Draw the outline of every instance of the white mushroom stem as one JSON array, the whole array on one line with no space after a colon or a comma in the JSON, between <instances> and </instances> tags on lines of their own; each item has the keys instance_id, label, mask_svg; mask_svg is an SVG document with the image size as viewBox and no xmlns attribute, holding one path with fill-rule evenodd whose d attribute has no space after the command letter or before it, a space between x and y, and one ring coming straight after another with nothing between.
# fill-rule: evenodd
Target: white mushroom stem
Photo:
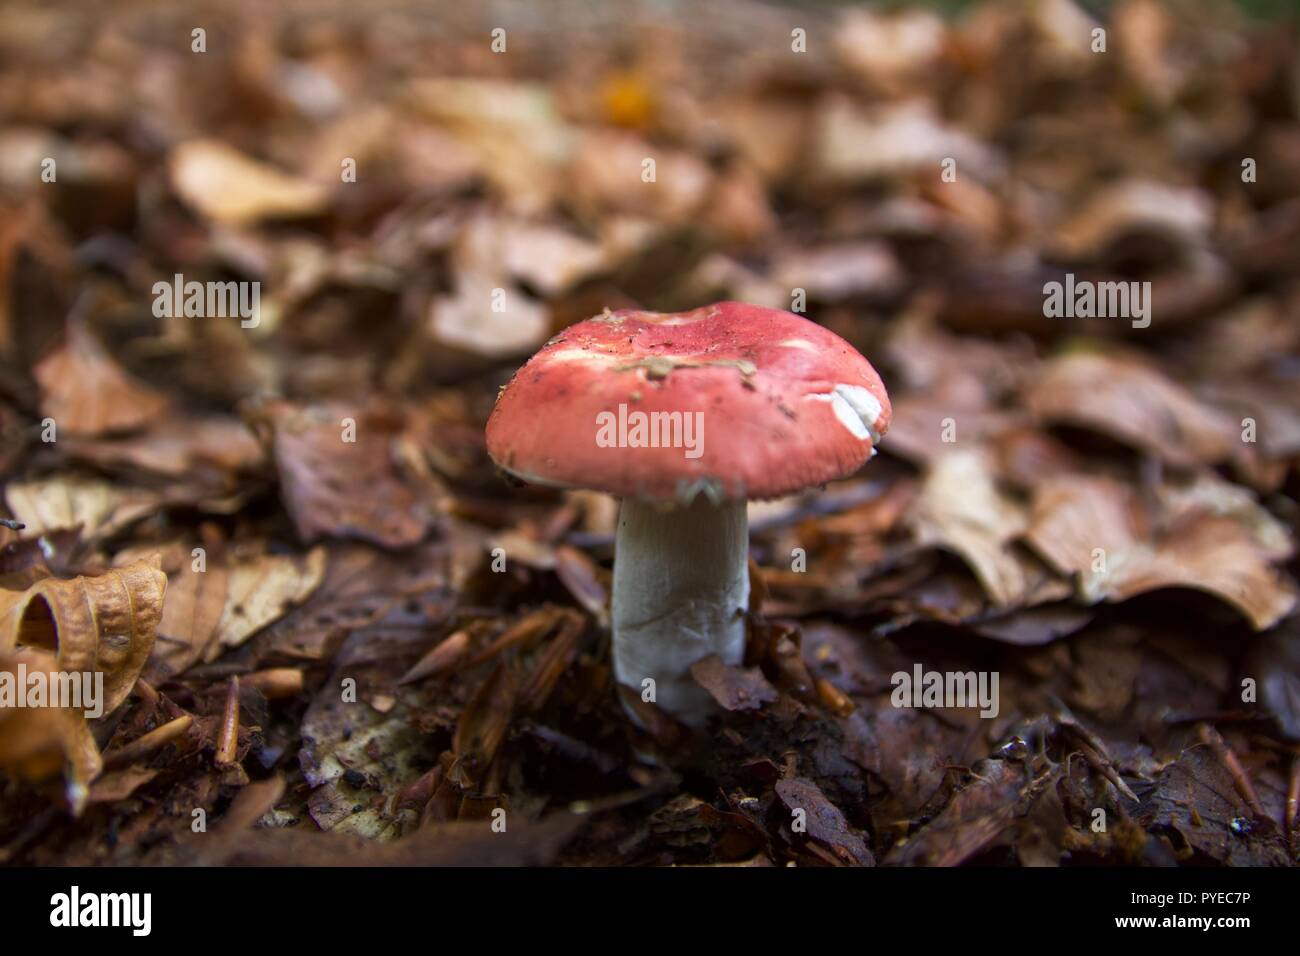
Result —
<instances>
[{"instance_id":1,"label":"white mushroom stem","mask_svg":"<svg viewBox=\"0 0 1300 956\"><path fill-rule=\"evenodd\" d=\"M617 532L612 601L614 667L616 679L646 697L646 679L653 680L655 703L689 726L701 726L717 705L689 674L691 665L714 653L731 666L743 660L749 592L747 511L744 499L715 505L701 495L686 507L667 510L625 499L621 505Z\"/></svg>"}]
</instances>

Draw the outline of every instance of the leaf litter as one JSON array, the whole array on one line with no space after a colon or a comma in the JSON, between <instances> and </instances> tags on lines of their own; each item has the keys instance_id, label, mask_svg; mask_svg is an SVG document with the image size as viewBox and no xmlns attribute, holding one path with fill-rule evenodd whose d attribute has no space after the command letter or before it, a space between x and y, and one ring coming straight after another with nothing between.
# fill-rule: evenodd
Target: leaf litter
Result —
<instances>
[{"instance_id":1,"label":"leaf litter","mask_svg":"<svg viewBox=\"0 0 1300 956\"><path fill-rule=\"evenodd\" d=\"M1294 801L1300 776L1295 535L1300 524L1299 258L1297 39L1221 11L1212 27L1149 0L1125 0L1109 16L1119 57L1105 68L1087 52L1092 16L1071 3L984 3L953 19L918 11L800 9L800 21L835 38L817 56L790 57L788 10L736 0L699 13L689 32L660 9L630 3L614 21L586 5L555 4L564 37L521 19L509 38L526 57L486 57L482 13L391 8L372 28L304 0L255 15L217 4L222 39L201 61L175 45L183 17L106 5L74 33L15 9L0 42L0 482L0 675L79 669L103 675L105 712L0 708L0 858L8 863L838 865L1294 865L1300 845ZM846 337L882 369L896 418L875 462L835 486L751 508L754 597L743 666L701 660L691 673L719 707L701 736L613 682L608 631L614 504L600 495L508 486L487 460L482 429L499 385L548 336L605 308L686 309L728 296L787 308L798 286L810 317ZM1044 285L1068 274L1098 282L1150 282L1152 323L1045 313ZM153 287L179 275L202 282L261 282L258 321L159 315ZM897 705L896 678L914 669L999 675L998 711ZM1236 156L1260 156L1259 182L1243 180ZM56 156L57 187L30 171ZM194 810L211 815L210 833L192 833ZM133 27L103 39L110 13Z\"/></svg>"}]
</instances>

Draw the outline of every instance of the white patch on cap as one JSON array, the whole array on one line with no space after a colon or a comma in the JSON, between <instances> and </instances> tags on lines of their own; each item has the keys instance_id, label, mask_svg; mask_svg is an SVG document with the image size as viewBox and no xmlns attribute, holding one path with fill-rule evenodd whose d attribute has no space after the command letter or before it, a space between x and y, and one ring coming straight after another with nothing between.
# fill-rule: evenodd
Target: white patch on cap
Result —
<instances>
[{"instance_id":1,"label":"white patch on cap","mask_svg":"<svg viewBox=\"0 0 1300 956\"><path fill-rule=\"evenodd\" d=\"M810 399L829 402L839 421L859 440L870 440L873 446L880 441L880 435L875 426L882 411L881 403L865 387L846 384L836 384L832 392L811 394L805 397Z\"/></svg>"},{"instance_id":2,"label":"white patch on cap","mask_svg":"<svg viewBox=\"0 0 1300 956\"><path fill-rule=\"evenodd\" d=\"M617 357L580 348L569 348L555 351L546 356L546 361L550 363L560 363L585 362L593 364L608 365L618 361Z\"/></svg>"},{"instance_id":3,"label":"white patch on cap","mask_svg":"<svg viewBox=\"0 0 1300 956\"><path fill-rule=\"evenodd\" d=\"M814 352L818 351L816 346L812 343L803 339L794 338L781 341L778 345L782 347L794 348Z\"/></svg>"},{"instance_id":4,"label":"white patch on cap","mask_svg":"<svg viewBox=\"0 0 1300 956\"><path fill-rule=\"evenodd\" d=\"M651 324L667 326L678 326L687 325L715 317L717 313L717 307L705 307L682 313L671 313L641 312L633 313L632 317Z\"/></svg>"}]
</instances>

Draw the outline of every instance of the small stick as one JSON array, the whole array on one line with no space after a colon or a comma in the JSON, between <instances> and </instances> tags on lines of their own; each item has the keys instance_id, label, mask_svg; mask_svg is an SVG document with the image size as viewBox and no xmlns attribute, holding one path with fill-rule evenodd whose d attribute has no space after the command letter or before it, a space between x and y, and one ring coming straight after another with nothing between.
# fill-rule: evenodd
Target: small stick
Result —
<instances>
[{"instance_id":1,"label":"small stick","mask_svg":"<svg viewBox=\"0 0 1300 956\"><path fill-rule=\"evenodd\" d=\"M1076 734L1076 742L1079 751L1091 766L1100 772L1115 786L1117 790L1130 800L1138 800L1137 796L1123 780L1114 768L1113 764L1081 736Z\"/></svg>"},{"instance_id":2,"label":"small stick","mask_svg":"<svg viewBox=\"0 0 1300 956\"><path fill-rule=\"evenodd\" d=\"M176 739L187 731L193 723L193 715L186 714L160 726L116 750L104 755L104 770L116 769L129 765L141 757Z\"/></svg>"},{"instance_id":3,"label":"small stick","mask_svg":"<svg viewBox=\"0 0 1300 956\"><path fill-rule=\"evenodd\" d=\"M470 659L466 666L473 667L490 660L508 647L527 645L545 635L561 617L557 608L548 605L528 614L512 625L488 646Z\"/></svg>"},{"instance_id":4,"label":"small stick","mask_svg":"<svg viewBox=\"0 0 1300 956\"><path fill-rule=\"evenodd\" d=\"M1203 722L1198 727L1198 736L1202 743L1208 745L1229 771L1239 795L1244 799L1258 819L1266 816L1247 773L1235 753L1215 728Z\"/></svg>"},{"instance_id":5,"label":"small stick","mask_svg":"<svg viewBox=\"0 0 1300 956\"><path fill-rule=\"evenodd\" d=\"M235 761L238 741L239 717L239 676L232 675L228 681L224 715L217 743L216 753L214 762L219 767L232 765Z\"/></svg>"},{"instance_id":6,"label":"small stick","mask_svg":"<svg viewBox=\"0 0 1300 956\"><path fill-rule=\"evenodd\" d=\"M4 518L0 518L0 527L4 527L16 531L21 531L27 526L23 523L13 519Z\"/></svg>"},{"instance_id":7,"label":"small stick","mask_svg":"<svg viewBox=\"0 0 1300 956\"><path fill-rule=\"evenodd\" d=\"M270 668L248 674L244 680L245 685L258 689L269 699L274 699L293 696L302 691L304 684L303 672L296 668L283 667L285 668Z\"/></svg>"},{"instance_id":8,"label":"small stick","mask_svg":"<svg viewBox=\"0 0 1300 956\"><path fill-rule=\"evenodd\" d=\"M156 708L159 702L160 696L158 690L143 678L139 678L136 683L135 690L140 699L150 709Z\"/></svg>"}]
</instances>

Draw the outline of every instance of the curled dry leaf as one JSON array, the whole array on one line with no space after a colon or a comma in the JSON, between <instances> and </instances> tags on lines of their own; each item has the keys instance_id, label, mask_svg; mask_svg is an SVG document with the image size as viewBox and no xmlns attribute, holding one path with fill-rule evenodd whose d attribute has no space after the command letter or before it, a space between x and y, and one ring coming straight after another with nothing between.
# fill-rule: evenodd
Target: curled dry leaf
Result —
<instances>
[{"instance_id":1,"label":"curled dry leaf","mask_svg":"<svg viewBox=\"0 0 1300 956\"><path fill-rule=\"evenodd\" d=\"M69 580L44 579L22 592L0 592L0 658L51 674L103 674L101 714L109 714L123 702L135 684L153 645L162 610L166 579L156 561L141 561L96 577L80 577ZM25 775L49 776L67 765L70 803L77 812L86 798L86 787L101 768L100 756L86 725L85 711L65 708L21 708L12 713L6 708L0 719L0 763Z\"/></svg>"},{"instance_id":2,"label":"curled dry leaf","mask_svg":"<svg viewBox=\"0 0 1300 956\"><path fill-rule=\"evenodd\" d=\"M1093 193L1082 208L1058 228L1054 241L1058 253L1065 259L1092 259L1101 255L1109 244L1128 233L1140 231L1159 235L1180 245L1193 246L1202 241L1213 224L1213 206L1208 197L1199 191L1150 181L1134 180L1121 182Z\"/></svg>"},{"instance_id":3,"label":"curled dry leaf","mask_svg":"<svg viewBox=\"0 0 1300 956\"><path fill-rule=\"evenodd\" d=\"M1094 604L1106 594L1107 568L1115 566L1136 547L1144 517L1130 488L1110 479L1078 475L1048 477L1036 486L1031 509L1031 522L1025 534L1027 542L1060 573L1078 576L1079 593L1084 600Z\"/></svg>"},{"instance_id":4,"label":"curled dry leaf","mask_svg":"<svg viewBox=\"0 0 1300 956\"><path fill-rule=\"evenodd\" d=\"M294 177L245 155L223 142L215 140L192 140L176 146L169 159L169 170L173 186L180 198L210 220L227 225L245 225L268 219L304 217L319 214L328 207L329 193L322 185Z\"/></svg>"},{"instance_id":5,"label":"curled dry leaf","mask_svg":"<svg viewBox=\"0 0 1300 956\"><path fill-rule=\"evenodd\" d=\"M20 594L9 592L0 594L0 652L11 651L19 645L42 647L55 652L60 669L70 672L101 671L104 675L104 714L113 711L128 695L152 649L162 612L166 578L156 561L142 560L94 577L78 577L70 580L44 579Z\"/></svg>"},{"instance_id":6,"label":"curled dry leaf","mask_svg":"<svg viewBox=\"0 0 1300 956\"><path fill-rule=\"evenodd\" d=\"M168 403L161 394L134 379L118 365L80 320L69 324L66 343L39 362L32 371L41 389L41 409L44 415L53 420L59 430L69 435L94 436L135 430L157 419Z\"/></svg>"},{"instance_id":7,"label":"curled dry leaf","mask_svg":"<svg viewBox=\"0 0 1300 956\"><path fill-rule=\"evenodd\" d=\"M1166 587L1190 587L1210 593L1237 608L1257 630L1264 630L1274 625L1296 607L1297 595L1293 584L1269 564L1249 532L1236 522L1225 518L1207 517L1200 520L1182 522L1160 538L1150 557L1141 549L1120 567L1107 589L1110 600L1123 600L1134 595Z\"/></svg>"},{"instance_id":8,"label":"curled dry leaf","mask_svg":"<svg viewBox=\"0 0 1300 956\"><path fill-rule=\"evenodd\" d=\"M101 771L103 761L82 711L63 707L7 707L0 707L0 770L21 779L38 782L53 778L62 771L65 775L68 804L78 814L87 797L89 784ZM7 681L18 682L20 664L28 678L43 673L47 682L55 680L60 669L55 655L39 649L23 648L15 652L0 653L0 671Z\"/></svg>"},{"instance_id":9,"label":"curled dry leaf","mask_svg":"<svg viewBox=\"0 0 1300 956\"><path fill-rule=\"evenodd\" d=\"M1264 538L1250 525L1226 515L1187 510L1174 511L1167 527L1151 529L1152 522L1129 489L1110 479L1073 475L1048 478L1038 486L1034 498L1031 523L1024 537L1059 572L1077 575L1080 598L1091 603L1103 600L1118 601L1161 588L1182 587L1204 591L1239 609L1257 630L1269 628L1294 608L1297 594L1291 583L1269 563L1285 546L1276 539L1280 529L1262 524Z\"/></svg>"},{"instance_id":10,"label":"curled dry leaf","mask_svg":"<svg viewBox=\"0 0 1300 956\"><path fill-rule=\"evenodd\" d=\"M1046 365L1038 379L1030 385L1024 398L1031 412L1042 421L1080 426L1098 431L1134 448L1150 452L1171 465L1185 466L1226 460L1238 443L1238 428L1230 417L1207 405L1156 370L1133 359L1087 353L1063 354Z\"/></svg>"},{"instance_id":11,"label":"curled dry leaf","mask_svg":"<svg viewBox=\"0 0 1300 956\"><path fill-rule=\"evenodd\" d=\"M1030 581L1020 561L1009 546L1025 529L1026 517L1022 509L998 490L989 457L979 450L963 449L940 457L932 462L910 513L910 518L918 543L946 549L958 554L968 563L995 604L1004 607L1017 603L1028 593Z\"/></svg>"}]
</instances>

